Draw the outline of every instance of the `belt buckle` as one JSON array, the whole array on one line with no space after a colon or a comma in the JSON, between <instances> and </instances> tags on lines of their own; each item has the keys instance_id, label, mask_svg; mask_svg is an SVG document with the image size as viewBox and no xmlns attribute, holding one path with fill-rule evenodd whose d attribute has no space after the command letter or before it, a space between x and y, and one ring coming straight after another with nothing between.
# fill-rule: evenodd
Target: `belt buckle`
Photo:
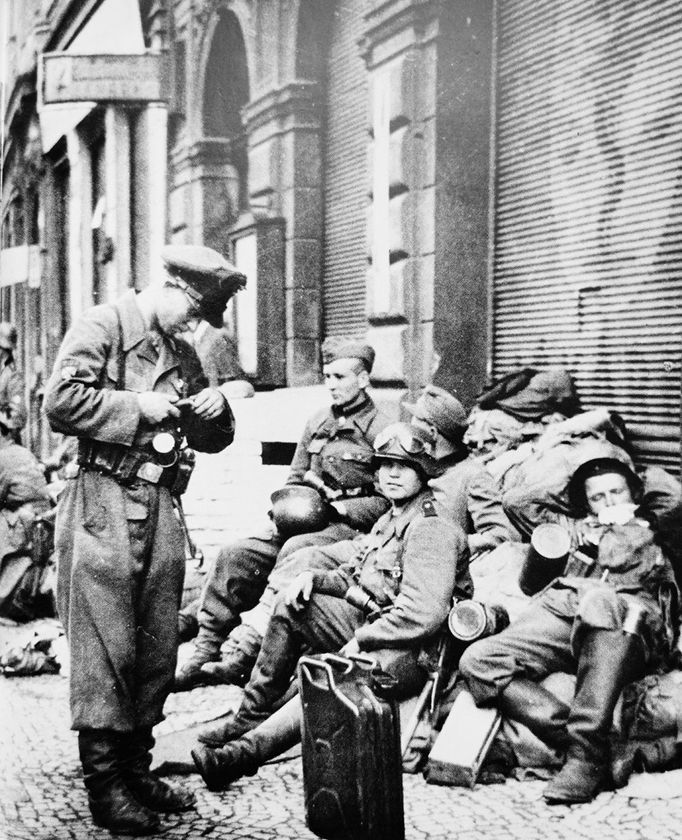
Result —
<instances>
[{"instance_id":1,"label":"belt buckle","mask_svg":"<svg viewBox=\"0 0 682 840\"><path fill-rule=\"evenodd\" d=\"M163 471L163 467L152 462L145 462L137 469L136 476L150 483L157 484L161 478Z\"/></svg>"}]
</instances>

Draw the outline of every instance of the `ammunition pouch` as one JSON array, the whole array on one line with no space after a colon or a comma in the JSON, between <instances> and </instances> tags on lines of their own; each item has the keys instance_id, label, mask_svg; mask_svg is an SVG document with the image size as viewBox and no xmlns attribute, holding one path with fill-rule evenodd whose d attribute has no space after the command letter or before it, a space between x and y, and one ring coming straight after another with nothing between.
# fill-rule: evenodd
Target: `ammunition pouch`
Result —
<instances>
[{"instance_id":1,"label":"ammunition pouch","mask_svg":"<svg viewBox=\"0 0 682 840\"><path fill-rule=\"evenodd\" d=\"M115 481L123 486L132 486L142 481L168 488L177 495L174 488L180 470L178 461L171 466L162 466L151 452L144 450L117 444L108 444L86 440L79 440L77 463L80 467L112 477ZM189 475L179 483L181 487L184 482L183 491L189 479Z\"/></svg>"},{"instance_id":2,"label":"ammunition pouch","mask_svg":"<svg viewBox=\"0 0 682 840\"><path fill-rule=\"evenodd\" d=\"M170 488L171 495L175 497L179 497L185 493L196 463L196 457L193 449L185 448L179 453L177 462L175 466L175 478Z\"/></svg>"}]
</instances>

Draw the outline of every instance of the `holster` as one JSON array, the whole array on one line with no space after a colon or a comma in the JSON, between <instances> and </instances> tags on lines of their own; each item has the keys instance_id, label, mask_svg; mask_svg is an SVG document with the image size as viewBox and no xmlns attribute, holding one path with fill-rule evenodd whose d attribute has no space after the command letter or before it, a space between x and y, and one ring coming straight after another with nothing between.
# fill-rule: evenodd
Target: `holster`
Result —
<instances>
[{"instance_id":1,"label":"holster","mask_svg":"<svg viewBox=\"0 0 682 840\"><path fill-rule=\"evenodd\" d=\"M171 495L178 498L186 492L190 478L194 470L196 463L196 457L193 449L185 448L179 454L177 464L175 465L176 473L175 478L170 488Z\"/></svg>"}]
</instances>

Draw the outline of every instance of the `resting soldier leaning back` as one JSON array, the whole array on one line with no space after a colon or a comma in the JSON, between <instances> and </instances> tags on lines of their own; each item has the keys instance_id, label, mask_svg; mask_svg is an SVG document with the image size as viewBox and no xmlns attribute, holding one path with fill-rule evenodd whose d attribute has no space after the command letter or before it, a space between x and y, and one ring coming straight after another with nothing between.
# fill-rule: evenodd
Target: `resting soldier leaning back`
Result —
<instances>
[{"instance_id":1,"label":"resting soldier leaning back","mask_svg":"<svg viewBox=\"0 0 682 840\"><path fill-rule=\"evenodd\" d=\"M321 491L332 517L327 526L288 538L273 523L260 535L238 541L221 549L207 577L200 599L198 616L199 628L192 655L176 672L175 691L183 691L214 680L201 666L220 659L220 648L230 632L240 621L240 614L255 607L266 586L268 576L280 555L304 546L329 544L356 536L360 532L367 532L388 506L388 502L377 490L372 469L373 443L376 436L391 420L379 411L366 391L375 355L373 347L354 339L333 338L325 340L322 349L324 379L331 396L332 406L317 413L308 421L292 461L287 486L311 484Z\"/></svg>"},{"instance_id":2,"label":"resting soldier leaning back","mask_svg":"<svg viewBox=\"0 0 682 840\"><path fill-rule=\"evenodd\" d=\"M672 649L677 630L678 593L670 563L665 556L648 521L648 511L641 506L642 483L623 456L591 458L576 469L567 487L573 516L550 514L547 519L562 524L571 535L574 554L565 573L540 592L522 614L500 633L474 643L463 653L458 667L478 705L497 703L508 717L520 721L550 746L567 751L565 764L543 793L549 804L587 802L610 783L608 736L617 699L624 686L660 664ZM576 692L569 707L537 683L554 671L576 673Z\"/></svg>"}]
</instances>

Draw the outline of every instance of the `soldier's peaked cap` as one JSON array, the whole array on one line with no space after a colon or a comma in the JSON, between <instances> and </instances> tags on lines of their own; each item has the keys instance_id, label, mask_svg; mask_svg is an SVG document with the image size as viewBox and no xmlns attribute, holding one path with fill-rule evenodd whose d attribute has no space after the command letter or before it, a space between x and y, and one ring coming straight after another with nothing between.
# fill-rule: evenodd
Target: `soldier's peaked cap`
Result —
<instances>
[{"instance_id":1,"label":"soldier's peaked cap","mask_svg":"<svg viewBox=\"0 0 682 840\"><path fill-rule=\"evenodd\" d=\"M323 364L329 364L341 358L357 358L363 363L367 371L371 371L375 357L375 352L373 348L359 339L354 338L334 337L328 337L323 343L321 348Z\"/></svg>"},{"instance_id":2,"label":"soldier's peaked cap","mask_svg":"<svg viewBox=\"0 0 682 840\"><path fill-rule=\"evenodd\" d=\"M223 313L229 299L240 289L246 286L246 277L217 251L206 246L190 245L166 245L161 252L161 258L167 271L173 276L181 279L191 289L199 307L203 318L214 327L222 326Z\"/></svg>"}]
</instances>

